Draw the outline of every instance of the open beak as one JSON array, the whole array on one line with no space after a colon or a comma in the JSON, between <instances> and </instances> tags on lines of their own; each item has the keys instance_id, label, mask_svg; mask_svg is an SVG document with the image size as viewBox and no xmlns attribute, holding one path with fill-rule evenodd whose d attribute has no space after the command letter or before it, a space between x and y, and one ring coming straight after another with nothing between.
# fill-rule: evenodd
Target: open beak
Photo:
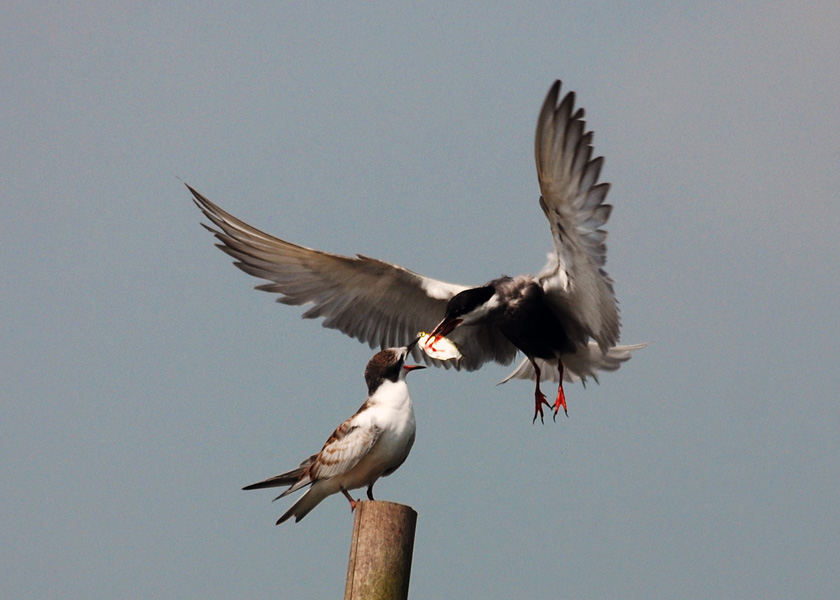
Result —
<instances>
[{"instance_id":1,"label":"open beak","mask_svg":"<svg viewBox=\"0 0 840 600\"><path fill-rule=\"evenodd\" d=\"M407 349L406 358L410 356L411 352L414 347L419 341L420 337L418 336L412 341L407 345ZM404 364L403 368L409 372L414 370L426 368L424 365L416 365Z\"/></svg>"},{"instance_id":2,"label":"open beak","mask_svg":"<svg viewBox=\"0 0 840 600\"><path fill-rule=\"evenodd\" d=\"M416 336L407 346L407 352L409 355L412 351L414 347L418 342L420 338L420 336Z\"/></svg>"}]
</instances>

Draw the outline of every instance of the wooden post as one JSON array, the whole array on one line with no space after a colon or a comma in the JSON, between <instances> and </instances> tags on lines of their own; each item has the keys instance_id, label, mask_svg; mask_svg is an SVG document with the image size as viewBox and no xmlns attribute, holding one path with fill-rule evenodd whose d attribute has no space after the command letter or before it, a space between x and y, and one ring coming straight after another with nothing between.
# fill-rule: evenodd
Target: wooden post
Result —
<instances>
[{"instance_id":1,"label":"wooden post","mask_svg":"<svg viewBox=\"0 0 840 600\"><path fill-rule=\"evenodd\" d=\"M407 600L409 583L417 513L409 506L383 501L361 501L356 506L344 600Z\"/></svg>"}]
</instances>

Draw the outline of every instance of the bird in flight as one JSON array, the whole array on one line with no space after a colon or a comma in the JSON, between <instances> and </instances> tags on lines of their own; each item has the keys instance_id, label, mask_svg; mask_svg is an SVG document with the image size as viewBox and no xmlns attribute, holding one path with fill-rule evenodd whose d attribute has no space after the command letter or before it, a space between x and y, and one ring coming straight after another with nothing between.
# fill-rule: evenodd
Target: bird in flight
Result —
<instances>
[{"instance_id":1,"label":"bird in flight","mask_svg":"<svg viewBox=\"0 0 840 600\"><path fill-rule=\"evenodd\" d=\"M477 287L449 283L419 275L405 268L365 256L348 257L303 247L267 234L230 215L187 184L195 202L214 226L203 224L219 240L218 247L234 258L234 265L265 282L256 289L280 295L276 301L290 305L312 305L303 314L303 318L324 318L323 324L380 349L405 344L436 322L427 343L432 346L445 336L457 345L463 356L458 362L431 359L417 344L411 354L431 365L475 370L488 362L511 364L520 350L526 357L502 383L515 378L536 380L534 420L544 417L543 406L553 407L555 419L561 407L568 414L563 381L598 379L596 371L614 371L644 344L618 346L620 323L613 282L604 269L606 258L606 232L603 228L613 207L604 203L610 184L597 182L604 158L592 158L592 132L585 132L584 110L574 108L574 91L560 99L561 81L556 81L548 92L537 121L535 149L541 208L548 221L554 245L543 268L537 275L504 276ZM540 389L541 378L560 382L554 405L549 404Z\"/></svg>"},{"instance_id":2,"label":"bird in flight","mask_svg":"<svg viewBox=\"0 0 840 600\"><path fill-rule=\"evenodd\" d=\"M390 475L400 467L408 456L415 439L416 427L412 403L406 383L407 373L425 366L404 364L410 352L409 347L385 349L374 355L365 368L365 378L368 388L368 397L359 410L335 430L318 453L307 458L297 468L277 476L246 486L244 490L289 486L276 500L309 485L310 489L285 512L275 524L279 525L293 516L298 522L324 499L330 495L340 492L348 499L353 511L357 503L350 494L350 490L367 486L367 497L373 501L373 486L380 477Z\"/></svg>"}]
</instances>

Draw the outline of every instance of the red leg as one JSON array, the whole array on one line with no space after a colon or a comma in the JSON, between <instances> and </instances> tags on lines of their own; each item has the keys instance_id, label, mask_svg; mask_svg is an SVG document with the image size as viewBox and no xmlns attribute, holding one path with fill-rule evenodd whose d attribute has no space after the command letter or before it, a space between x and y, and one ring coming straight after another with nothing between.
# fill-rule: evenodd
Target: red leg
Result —
<instances>
[{"instance_id":1,"label":"red leg","mask_svg":"<svg viewBox=\"0 0 840 600\"><path fill-rule=\"evenodd\" d=\"M568 413L565 395L563 387L563 383L564 367L561 361L558 360L558 365L560 380L557 397L554 406L554 417L555 421L558 413L561 406L568 418Z\"/></svg>"},{"instance_id":2,"label":"red leg","mask_svg":"<svg viewBox=\"0 0 840 600\"><path fill-rule=\"evenodd\" d=\"M355 509L358 502L352 498L352 497L346 490L342 488L341 490L344 495L348 500L350 504L351 508L352 513Z\"/></svg>"},{"instance_id":3,"label":"red leg","mask_svg":"<svg viewBox=\"0 0 840 600\"><path fill-rule=\"evenodd\" d=\"M540 389L540 385L541 371L534 359L530 359L535 371L536 376L535 399L535 412L532 424L536 419L539 414L542 423L544 423L544 415L542 407L544 405L548 407L552 406L547 402L546 398L542 393Z\"/></svg>"}]
</instances>

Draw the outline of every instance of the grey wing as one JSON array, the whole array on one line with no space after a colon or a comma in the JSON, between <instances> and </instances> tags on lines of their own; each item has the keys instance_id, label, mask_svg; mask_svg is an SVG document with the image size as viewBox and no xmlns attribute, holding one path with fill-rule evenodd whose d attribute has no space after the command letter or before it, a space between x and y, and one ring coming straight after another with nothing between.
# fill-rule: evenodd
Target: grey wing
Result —
<instances>
[{"instance_id":1,"label":"grey wing","mask_svg":"<svg viewBox=\"0 0 840 600\"><path fill-rule=\"evenodd\" d=\"M218 229L204 225L220 242L217 246L235 259L235 265L246 273L268 281L255 289L279 294L277 301L291 305L313 304L303 313L304 318L324 318L323 326L336 329L373 347L393 347L407 345L422 330L430 330L442 319L448 299L467 288L425 277L398 266L360 255L354 258L314 250L273 237L232 216L188 185L198 207ZM422 354L427 363L449 367L454 363L433 360ZM419 360L422 353L418 348L413 348L413 357ZM469 369L474 361L470 360L464 365Z\"/></svg>"},{"instance_id":2,"label":"grey wing","mask_svg":"<svg viewBox=\"0 0 840 600\"><path fill-rule=\"evenodd\" d=\"M604 352L618 342L620 322L611 279L603 269L606 261L606 232L601 228L609 218L612 206L604 203L610 184L597 182L603 162L602 156L591 160L593 132L585 132L584 109L574 110L574 92L567 93L558 106L561 82L557 80L548 93L538 119L535 141L536 164L541 192L540 205L549 221L554 240L554 252L549 254L548 262L537 277L556 309L569 322L571 334L580 345L589 337L593 338Z\"/></svg>"},{"instance_id":3,"label":"grey wing","mask_svg":"<svg viewBox=\"0 0 840 600\"><path fill-rule=\"evenodd\" d=\"M511 364L516 356L517 349L501 332L496 326L485 324L458 326L448 337L457 345L464 357L456 364L456 368L463 368L469 371L476 370L487 362L495 362L505 365ZM436 363L441 361L432 361Z\"/></svg>"}]
</instances>

